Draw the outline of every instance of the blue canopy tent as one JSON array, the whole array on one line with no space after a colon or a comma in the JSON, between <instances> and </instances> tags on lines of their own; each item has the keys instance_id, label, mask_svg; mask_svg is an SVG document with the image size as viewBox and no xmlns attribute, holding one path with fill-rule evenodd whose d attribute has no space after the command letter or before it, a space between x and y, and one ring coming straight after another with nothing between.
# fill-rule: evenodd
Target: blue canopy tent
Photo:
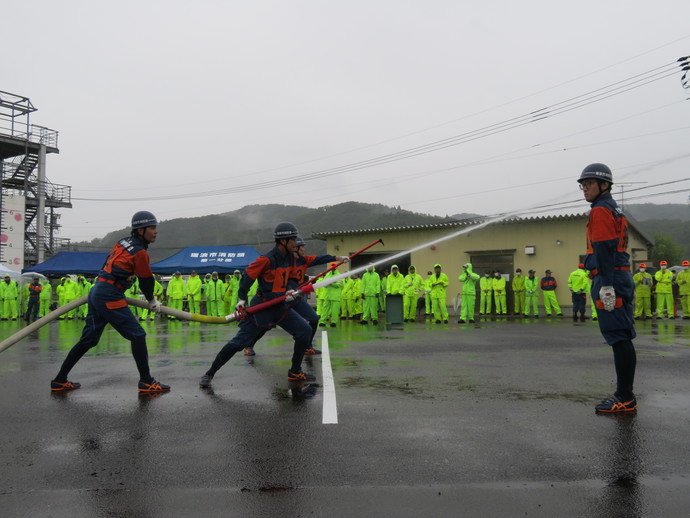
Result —
<instances>
[{"instance_id":1,"label":"blue canopy tent","mask_svg":"<svg viewBox=\"0 0 690 518\"><path fill-rule=\"evenodd\" d=\"M235 269L243 270L260 255L255 249L249 246L193 246L185 248L179 252L165 259L152 264L152 271L157 274L172 274L177 271L183 274L190 274L193 270L200 274L216 272L223 274L232 273Z\"/></svg>"},{"instance_id":2,"label":"blue canopy tent","mask_svg":"<svg viewBox=\"0 0 690 518\"><path fill-rule=\"evenodd\" d=\"M33 272L40 273L47 276L60 276L70 274L78 274L90 276L96 276L108 257L108 252L60 252L51 258L39 264L22 269L22 273L27 272Z\"/></svg>"}]
</instances>

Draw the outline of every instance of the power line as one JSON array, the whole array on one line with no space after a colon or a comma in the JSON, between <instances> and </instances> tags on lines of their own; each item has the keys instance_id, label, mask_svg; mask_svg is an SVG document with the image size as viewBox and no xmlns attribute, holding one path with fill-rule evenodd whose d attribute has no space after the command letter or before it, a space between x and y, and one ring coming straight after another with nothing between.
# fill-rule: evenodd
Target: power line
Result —
<instances>
[{"instance_id":1,"label":"power line","mask_svg":"<svg viewBox=\"0 0 690 518\"><path fill-rule=\"evenodd\" d=\"M666 78L676 73L677 62L673 62L647 71L531 112L457 135L418 146L341 166L301 174L275 180L269 180L246 185L200 192L135 198L86 198L72 197L76 201L121 202L126 201L153 201L183 199L214 196L260 190L310 181L382 165L442 150L451 147L467 143L508 131L549 118L554 117L627 92Z\"/></svg>"},{"instance_id":2,"label":"power line","mask_svg":"<svg viewBox=\"0 0 690 518\"><path fill-rule=\"evenodd\" d=\"M517 211L510 214L518 216L526 214L543 213L547 209L551 210L556 209L565 210L576 206L581 206L583 202L583 198L579 198L561 202L553 203L532 207L523 211ZM635 192L648 189L690 181L690 178L685 178L641 187L629 190L628 192ZM690 192L690 188L685 189L675 190L656 193L646 194L642 196L635 196L627 200L654 197L685 192ZM503 214L497 214L489 217L497 217Z\"/></svg>"},{"instance_id":3,"label":"power line","mask_svg":"<svg viewBox=\"0 0 690 518\"><path fill-rule=\"evenodd\" d=\"M537 91L467 115L394 137L366 145L325 156L296 163L266 169L249 173L251 175L256 175L278 171L284 169L301 166L371 148L420 134L476 116L496 110L523 100L531 98L546 92L580 80L618 66L679 42L690 38L690 34L683 36L627 58L606 66ZM182 187L204 183L215 183L228 177L173 185L169 187ZM679 58L678 63L689 58Z\"/></svg>"}]
</instances>

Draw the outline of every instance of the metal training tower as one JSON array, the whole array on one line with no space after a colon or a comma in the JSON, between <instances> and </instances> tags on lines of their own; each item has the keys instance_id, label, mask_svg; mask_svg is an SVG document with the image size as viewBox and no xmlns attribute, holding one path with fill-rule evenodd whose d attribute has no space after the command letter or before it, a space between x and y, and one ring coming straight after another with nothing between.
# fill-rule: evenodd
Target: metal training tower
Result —
<instances>
[{"instance_id":1,"label":"metal training tower","mask_svg":"<svg viewBox=\"0 0 690 518\"><path fill-rule=\"evenodd\" d=\"M60 228L57 208L71 208L71 186L51 184L46 177L46 154L59 152L57 131L30 123L30 114L37 111L28 97L0 91L0 212L2 225L0 229L0 263L15 270L34 265L55 254L57 250L67 240L56 237Z\"/></svg>"}]
</instances>

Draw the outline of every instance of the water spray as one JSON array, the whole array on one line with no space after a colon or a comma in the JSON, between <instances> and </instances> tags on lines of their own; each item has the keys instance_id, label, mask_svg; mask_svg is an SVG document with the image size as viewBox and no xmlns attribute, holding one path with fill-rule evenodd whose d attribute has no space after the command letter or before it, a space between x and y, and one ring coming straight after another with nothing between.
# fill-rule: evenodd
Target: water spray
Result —
<instances>
[{"instance_id":1,"label":"water spray","mask_svg":"<svg viewBox=\"0 0 690 518\"><path fill-rule=\"evenodd\" d=\"M361 272L370 266L375 266L389 262L414 252L504 220L508 218L529 212L539 208L548 208L552 205L540 205L518 211L496 215L476 224L406 250L341 274L316 282L312 282L321 276L314 277L309 283L276 298L247 308L241 308L226 316L214 317L196 314L161 306L160 313L184 320L215 324L224 324L244 319L251 315L282 303L290 302L296 298L300 297ZM49 322L87 302L87 295L57 309L14 334L0 343L0 353ZM127 304L145 308L150 307L148 302L127 297ZM383 239L379 239L351 256L355 256L378 243L383 243ZM553 203L560 200L554 198Z\"/></svg>"}]
</instances>

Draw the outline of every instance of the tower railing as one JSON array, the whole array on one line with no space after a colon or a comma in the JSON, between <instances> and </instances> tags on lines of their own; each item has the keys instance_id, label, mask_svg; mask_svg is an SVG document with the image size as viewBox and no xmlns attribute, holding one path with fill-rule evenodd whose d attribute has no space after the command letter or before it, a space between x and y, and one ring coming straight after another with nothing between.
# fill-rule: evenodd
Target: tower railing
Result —
<instances>
[{"instance_id":1,"label":"tower railing","mask_svg":"<svg viewBox=\"0 0 690 518\"><path fill-rule=\"evenodd\" d=\"M0 134L9 136L21 140L25 140L37 144L43 144L51 148L58 148L58 138L59 132L46 127L34 124L29 125L28 131L24 125L14 123L14 121L5 117L0 116Z\"/></svg>"}]
</instances>

